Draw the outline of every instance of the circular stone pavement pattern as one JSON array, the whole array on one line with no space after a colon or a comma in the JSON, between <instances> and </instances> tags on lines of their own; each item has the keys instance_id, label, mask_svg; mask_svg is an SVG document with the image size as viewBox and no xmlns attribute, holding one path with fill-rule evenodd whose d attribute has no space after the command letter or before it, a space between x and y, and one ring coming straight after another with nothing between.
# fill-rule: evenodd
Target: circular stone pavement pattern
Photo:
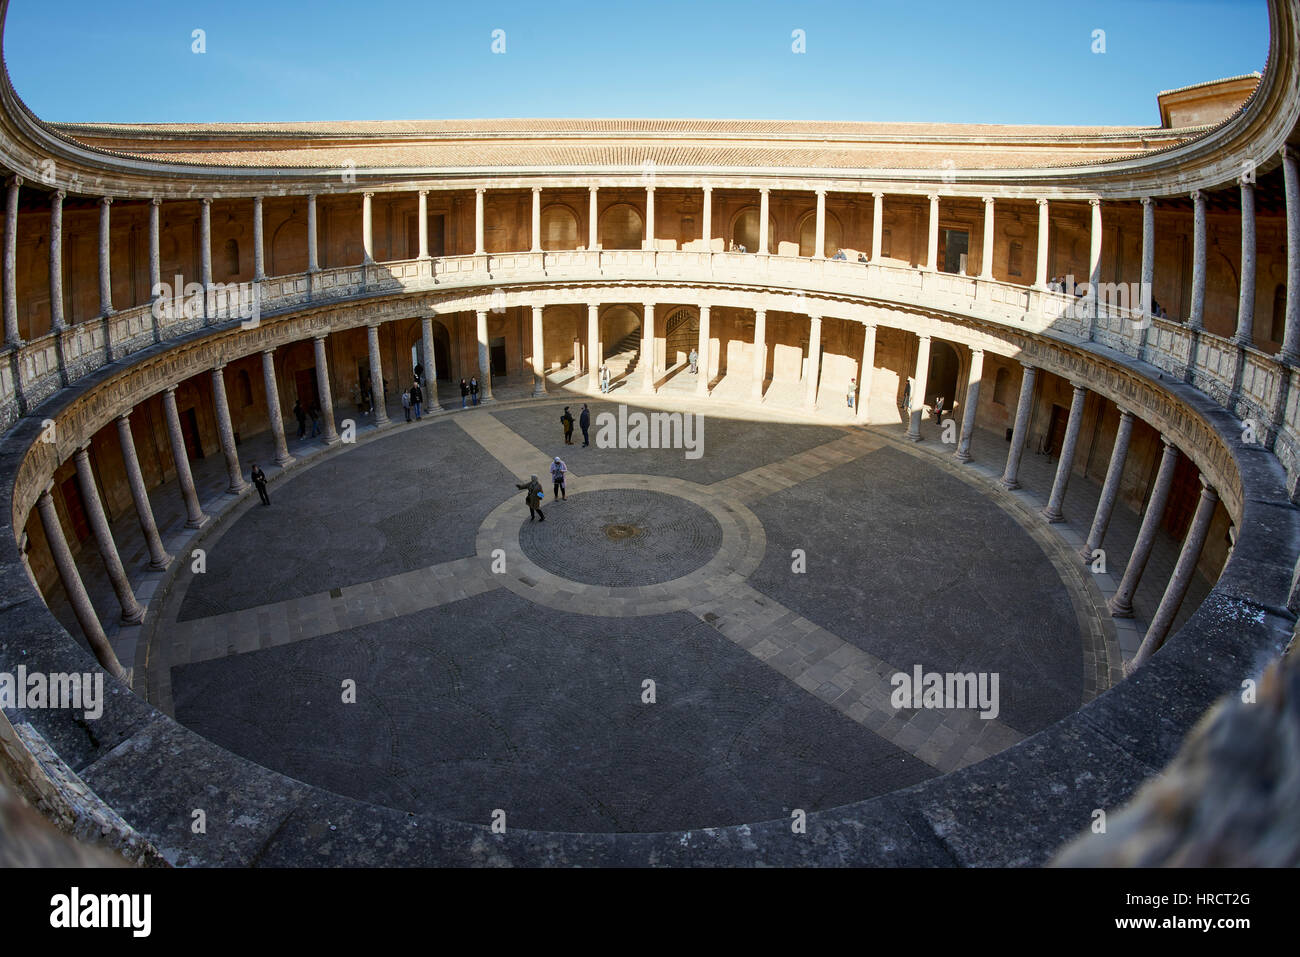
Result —
<instances>
[{"instance_id":1,"label":"circular stone pavement pattern","mask_svg":"<svg viewBox=\"0 0 1300 957\"><path fill-rule=\"evenodd\" d=\"M566 500L543 502L544 510L549 509L552 521L527 523L518 537L524 554L542 568L568 580L586 584L619 587L658 584L684 576L706 564L722 545L722 527L706 510L682 498L643 489L610 489L572 494Z\"/></svg>"}]
</instances>

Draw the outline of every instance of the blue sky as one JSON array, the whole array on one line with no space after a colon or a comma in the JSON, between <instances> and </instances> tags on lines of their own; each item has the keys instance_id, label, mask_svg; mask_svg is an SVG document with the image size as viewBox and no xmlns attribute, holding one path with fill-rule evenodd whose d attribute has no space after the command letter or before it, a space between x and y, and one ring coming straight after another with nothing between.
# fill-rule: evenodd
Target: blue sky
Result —
<instances>
[{"instance_id":1,"label":"blue sky","mask_svg":"<svg viewBox=\"0 0 1300 957\"><path fill-rule=\"evenodd\" d=\"M1264 68L1269 24L1264 0L863 0L813 4L764 0L483 2L223 0L69 0L11 0L4 38L8 69L18 92L40 117L54 121L182 122L540 117L670 117L1158 125L1157 91ZM206 53L191 52L195 29L206 31ZM505 30L505 54L492 53L492 32ZM1105 30L1105 53L1093 53L1093 30ZM796 28L806 35L806 53L791 52Z\"/></svg>"}]
</instances>

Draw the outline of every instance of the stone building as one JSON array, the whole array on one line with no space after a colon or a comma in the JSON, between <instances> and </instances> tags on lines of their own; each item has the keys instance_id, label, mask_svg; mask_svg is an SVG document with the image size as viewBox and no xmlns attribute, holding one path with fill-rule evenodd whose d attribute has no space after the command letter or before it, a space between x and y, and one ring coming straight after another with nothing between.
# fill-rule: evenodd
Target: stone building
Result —
<instances>
[{"instance_id":1,"label":"stone building","mask_svg":"<svg viewBox=\"0 0 1300 957\"><path fill-rule=\"evenodd\" d=\"M1017 488L1022 456L1043 451L1058 464L1043 520L1056 523L1072 476L1103 487L1080 561L1102 546L1113 508L1143 516L1139 551L1160 531L1182 543L1179 560L1134 661L1176 695L1183 682L1220 693L1242 677L1175 656L1225 632L1239 661L1278 650L1294 625L1298 533L1296 364L1300 359L1300 181L1297 169L1300 20L1290 3L1271 0L1271 48L1265 71L1159 94L1160 128L742 121L512 120L204 125L46 124L28 112L6 79L0 89L0 164L6 172L3 261L4 362L0 367L6 592L6 635L47 634L49 649L76 647L33 593L76 614L80 641L114 672L113 642L80 579L88 564L105 570L129 624L146 612L109 527L134 514L155 572L173 561L150 510L149 491L175 482L192 529L208 523L190 472L201 459L225 460L232 496L247 492L237 447L262 435L287 467L294 404L322 409L324 448L339 442L337 419L365 415L367 389L391 399L423 373L430 406L454 407L461 380L477 377L489 402L498 383L525 383L534 395L598 393L597 369L610 363L627 396L681 398L724 409L756 404L782 415L884 428L931 442L936 399L956 425L955 462L994 461L1007 489ZM1090 720L1104 723L1136 694L1131 678L1097 699ZM1194 574L1211 594L1180 632L1171 628ZM1120 582L1109 610L1124 616L1146 556ZM1060 819L1041 840L1043 854L1078 830ZM677 373L696 349L704 373L686 389ZM164 832L124 814L125 822L159 842ZM60 754L66 739L32 721ZM88 760L69 744L68 766Z\"/></svg>"}]
</instances>

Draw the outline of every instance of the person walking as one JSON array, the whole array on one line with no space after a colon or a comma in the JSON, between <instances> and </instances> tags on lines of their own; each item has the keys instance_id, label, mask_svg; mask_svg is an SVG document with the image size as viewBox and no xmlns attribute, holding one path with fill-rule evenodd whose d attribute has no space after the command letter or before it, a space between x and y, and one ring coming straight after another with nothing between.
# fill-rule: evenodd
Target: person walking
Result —
<instances>
[{"instance_id":1,"label":"person walking","mask_svg":"<svg viewBox=\"0 0 1300 957\"><path fill-rule=\"evenodd\" d=\"M689 354L690 373L694 375L698 373L698 352L693 346Z\"/></svg>"},{"instance_id":2,"label":"person walking","mask_svg":"<svg viewBox=\"0 0 1300 957\"><path fill-rule=\"evenodd\" d=\"M575 420L571 414L569 407L564 407L564 411L560 419L562 425L565 443L569 445L573 444L572 438Z\"/></svg>"},{"instance_id":3,"label":"person walking","mask_svg":"<svg viewBox=\"0 0 1300 957\"><path fill-rule=\"evenodd\" d=\"M537 476L533 474L527 483L516 483L517 489L526 490L525 500L530 512L530 522L539 517L542 522L546 519L540 506L544 494Z\"/></svg>"},{"instance_id":4,"label":"person walking","mask_svg":"<svg viewBox=\"0 0 1300 957\"><path fill-rule=\"evenodd\" d=\"M850 379L846 394L847 400L847 406L851 411L854 407L856 387L856 377Z\"/></svg>"},{"instance_id":5,"label":"person walking","mask_svg":"<svg viewBox=\"0 0 1300 957\"><path fill-rule=\"evenodd\" d=\"M610 390L610 371L608 366L603 364L600 371L600 384L602 393L608 393Z\"/></svg>"},{"instance_id":6,"label":"person walking","mask_svg":"<svg viewBox=\"0 0 1300 957\"><path fill-rule=\"evenodd\" d=\"M320 434L320 424L321 410L318 402L313 401L308 411L311 419L311 431L310 436L315 437Z\"/></svg>"},{"instance_id":7,"label":"person walking","mask_svg":"<svg viewBox=\"0 0 1300 957\"><path fill-rule=\"evenodd\" d=\"M414 411L416 420L420 421L422 417L422 408L423 398L422 389L417 381L412 387L410 391L410 395L411 405Z\"/></svg>"},{"instance_id":8,"label":"person walking","mask_svg":"<svg viewBox=\"0 0 1300 957\"><path fill-rule=\"evenodd\" d=\"M462 398L462 409L466 408L469 394L469 385L463 377L460 381L460 390Z\"/></svg>"},{"instance_id":9,"label":"person walking","mask_svg":"<svg viewBox=\"0 0 1300 957\"><path fill-rule=\"evenodd\" d=\"M565 479L567 472L567 465L556 455L550 467L553 484L553 498L560 500L567 500L567 492L565 483Z\"/></svg>"},{"instance_id":10,"label":"person walking","mask_svg":"<svg viewBox=\"0 0 1300 957\"><path fill-rule=\"evenodd\" d=\"M267 490L267 480L265 475L258 465L254 463L251 470L250 477L257 490L263 505L269 506L270 502Z\"/></svg>"},{"instance_id":11,"label":"person walking","mask_svg":"<svg viewBox=\"0 0 1300 957\"><path fill-rule=\"evenodd\" d=\"M293 413L297 420L298 424L297 438L301 439L305 436L306 430L306 415L302 408L300 400L296 399L293 408Z\"/></svg>"},{"instance_id":12,"label":"person walking","mask_svg":"<svg viewBox=\"0 0 1300 957\"><path fill-rule=\"evenodd\" d=\"M579 418L579 426L582 432L584 440L583 447L589 446L589 436L588 432L590 424L590 414L587 404L584 403Z\"/></svg>"},{"instance_id":13,"label":"person walking","mask_svg":"<svg viewBox=\"0 0 1300 957\"><path fill-rule=\"evenodd\" d=\"M401 394L401 400L405 418L405 421L409 423L411 420L411 398L409 390L404 390Z\"/></svg>"},{"instance_id":14,"label":"person walking","mask_svg":"<svg viewBox=\"0 0 1300 957\"><path fill-rule=\"evenodd\" d=\"M477 406L479 403L479 396L480 388L476 377L471 377L469 386L472 405Z\"/></svg>"}]
</instances>

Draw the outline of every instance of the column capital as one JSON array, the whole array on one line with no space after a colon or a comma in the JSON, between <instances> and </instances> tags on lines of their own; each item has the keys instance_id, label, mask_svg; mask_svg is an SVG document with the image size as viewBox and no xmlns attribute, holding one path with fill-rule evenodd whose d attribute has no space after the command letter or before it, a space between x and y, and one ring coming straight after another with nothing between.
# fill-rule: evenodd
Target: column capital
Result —
<instances>
[{"instance_id":1,"label":"column capital","mask_svg":"<svg viewBox=\"0 0 1300 957\"><path fill-rule=\"evenodd\" d=\"M1040 197L1035 200L1037 205L1041 208L1047 207L1049 203L1048 199Z\"/></svg>"},{"instance_id":2,"label":"column capital","mask_svg":"<svg viewBox=\"0 0 1300 957\"><path fill-rule=\"evenodd\" d=\"M51 201L52 205L56 201L60 202L67 197L66 191L62 189L56 189L51 194Z\"/></svg>"},{"instance_id":3,"label":"column capital","mask_svg":"<svg viewBox=\"0 0 1300 957\"><path fill-rule=\"evenodd\" d=\"M476 195L481 196L486 192L486 187L475 187L474 191Z\"/></svg>"},{"instance_id":4,"label":"column capital","mask_svg":"<svg viewBox=\"0 0 1300 957\"><path fill-rule=\"evenodd\" d=\"M760 187L759 191L761 195L768 195L770 192L770 187Z\"/></svg>"},{"instance_id":5,"label":"column capital","mask_svg":"<svg viewBox=\"0 0 1300 957\"><path fill-rule=\"evenodd\" d=\"M701 313L709 313L711 310L711 304L702 303L697 306Z\"/></svg>"},{"instance_id":6,"label":"column capital","mask_svg":"<svg viewBox=\"0 0 1300 957\"><path fill-rule=\"evenodd\" d=\"M1295 162L1297 155L1297 151L1295 147L1288 144L1283 146L1280 151L1280 156L1284 161Z\"/></svg>"},{"instance_id":7,"label":"column capital","mask_svg":"<svg viewBox=\"0 0 1300 957\"><path fill-rule=\"evenodd\" d=\"M535 304L531 306L532 311L535 313L543 312L545 307L542 305L537 305Z\"/></svg>"},{"instance_id":8,"label":"column capital","mask_svg":"<svg viewBox=\"0 0 1300 957\"><path fill-rule=\"evenodd\" d=\"M589 191L592 195L598 192L599 187L594 185L589 187ZM711 187L705 187L706 191Z\"/></svg>"},{"instance_id":9,"label":"column capital","mask_svg":"<svg viewBox=\"0 0 1300 957\"><path fill-rule=\"evenodd\" d=\"M1154 198L1150 196L1142 196L1140 200L1141 205L1145 207L1154 206L1155 202Z\"/></svg>"},{"instance_id":10,"label":"column capital","mask_svg":"<svg viewBox=\"0 0 1300 957\"><path fill-rule=\"evenodd\" d=\"M316 342L325 343L328 337L328 334L321 334L313 337Z\"/></svg>"},{"instance_id":11,"label":"column capital","mask_svg":"<svg viewBox=\"0 0 1300 957\"><path fill-rule=\"evenodd\" d=\"M874 200L878 202L882 200L885 196L885 193L882 191L873 191L871 194Z\"/></svg>"},{"instance_id":12,"label":"column capital","mask_svg":"<svg viewBox=\"0 0 1300 957\"><path fill-rule=\"evenodd\" d=\"M646 185L644 190L648 193L653 193L656 187L653 185Z\"/></svg>"},{"instance_id":13,"label":"column capital","mask_svg":"<svg viewBox=\"0 0 1300 957\"><path fill-rule=\"evenodd\" d=\"M13 187L21 187L24 182L24 178L19 175L12 175L6 178L6 185Z\"/></svg>"},{"instance_id":14,"label":"column capital","mask_svg":"<svg viewBox=\"0 0 1300 957\"><path fill-rule=\"evenodd\" d=\"M756 318L759 316L763 316L765 318L767 310L763 308L757 308L754 310Z\"/></svg>"},{"instance_id":15,"label":"column capital","mask_svg":"<svg viewBox=\"0 0 1300 957\"><path fill-rule=\"evenodd\" d=\"M212 374L217 374L222 372L226 366L226 362L222 362L213 366L211 370Z\"/></svg>"},{"instance_id":16,"label":"column capital","mask_svg":"<svg viewBox=\"0 0 1300 957\"><path fill-rule=\"evenodd\" d=\"M539 186L531 186L531 192L535 195L542 193L543 188Z\"/></svg>"},{"instance_id":17,"label":"column capital","mask_svg":"<svg viewBox=\"0 0 1300 957\"><path fill-rule=\"evenodd\" d=\"M932 204L938 202L940 198L940 195L936 193L927 193L927 198Z\"/></svg>"},{"instance_id":18,"label":"column capital","mask_svg":"<svg viewBox=\"0 0 1300 957\"><path fill-rule=\"evenodd\" d=\"M162 204L162 199L158 197L152 197L150 200L150 204L155 207L160 207Z\"/></svg>"},{"instance_id":19,"label":"column capital","mask_svg":"<svg viewBox=\"0 0 1300 957\"><path fill-rule=\"evenodd\" d=\"M177 385L174 384L164 387L163 392L165 395L169 395L174 398L175 394L177 390Z\"/></svg>"},{"instance_id":20,"label":"column capital","mask_svg":"<svg viewBox=\"0 0 1300 957\"><path fill-rule=\"evenodd\" d=\"M210 207L213 201L212 197L205 197L200 200L203 206Z\"/></svg>"},{"instance_id":21,"label":"column capital","mask_svg":"<svg viewBox=\"0 0 1300 957\"><path fill-rule=\"evenodd\" d=\"M1130 410L1117 404L1116 407L1121 419L1131 419L1134 417L1134 413Z\"/></svg>"},{"instance_id":22,"label":"column capital","mask_svg":"<svg viewBox=\"0 0 1300 957\"><path fill-rule=\"evenodd\" d=\"M1200 203L1204 202L1204 192L1198 189L1190 192L1189 196L1193 201L1195 203Z\"/></svg>"},{"instance_id":23,"label":"column capital","mask_svg":"<svg viewBox=\"0 0 1300 957\"><path fill-rule=\"evenodd\" d=\"M928 334L922 334L918 333L917 336L919 341L924 342L928 342L931 340L932 336Z\"/></svg>"},{"instance_id":24,"label":"column capital","mask_svg":"<svg viewBox=\"0 0 1300 957\"><path fill-rule=\"evenodd\" d=\"M129 424L129 419L131 412L130 411L119 414L116 418L116 421Z\"/></svg>"},{"instance_id":25,"label":"column capital","mask_svg":"<svg viewBox=\"0 0 1300 957\"><path fill-rule=\"evenodd\" d=\"M981 360L984 355L985 350L981 348L976 348L972 347L971 352L972 358L980 356Z\"/></svg>"},{"instance_id":26,"label":"column capital","mask_svg":"<svg viewBox=\"0 0 1300 957\"><path fill-rule=\"evenodd\" d=\"M275 351L274 347L262 349L262 354L265 356L273 356Z\"/></svg>"},{"instance_id":27,"label":"column capital","mask_svg":"<svg viewBox=\"0 0 1300 957\"><path fill-rule=\"evenodd\" d=\"M875 321L867 321L862 323L864 329L869 329L876 330L878 325Z\"/></svg>"},{"instance_id":28,"label":"column capital","mask_svg":"<svg viewBox=\"0 0 1300 957\"><path fill-rule=\"evenodd\" d=\"M1178 449L1173 439L1162 433L1160 437L1161 442L1170 450L1175 453L1177 453Z\"/></svg>"},{"instance_id":29,"label":"column capital","mask_svg":"<svg viewBox=\"0 0 1300 957\"><path fill-rule=\"evenodd\" d=\"M79 459L88 459L88 456L90 447L89 443L87 443L77 447L74 452L74 458Z\"/></svg>"},{"instance_id":30,"label":"column capital","mask_svg":"<svg viewBox=\"0 0 1300 957\"><path fill-rule=\"evenodd\" d=\"M1087 385L1083 383L1071 380L1070 384L1075 394L1082 393L1086 393L1088 389Z\"/></svg>"},{"instance_id":31,"label":"column capital","mask_svg":"<svg viewBox=\"0 0 1300 957\"><path fill-rule=\"evenodd\" d=\"M422 189L417 191L419 196L425 196L429 195L430 190L426 189Z\"/></svg>"},{"instance_id":32,"label":"column capital","mask_svg":"<svg viewBox=\"0 0 1300 957\"><path fill-rule=\"evenodd\" d=\"M113 197L105 196L100 198L100 206L110 206L113 202Z\"/></svg>"},{"instance_id":33,"label":"column capital","mask_svg":"<svg viewBox=\"0 0 1300 957\"><path fill-rule=\"evenodd\" d=\"M643 308L648 311L653 311L656 307L658 303L652 302L643 302Z\"/></svg>"},{"instance_id":34,"label":"column capital","mask_svg":"<svg viewBox=\"0 0 1300 957\"><path fill-rule=\"evenodd\" d=\"M1100 207L1101 203L1101 198L1093 198L1088 200L1090 207L1095 208Z\"/></svg>"},{"instance_id":35,"label":"column capital","mask_svg":"<svg viewBox=\"0 0 1300 957\"><path fill-rule=\"evenodd\" d=\"M1202 489L1200 494L1202 499L1212 502L1217 502L1219 498L1216 491L1210 483L1206 475L1200 474L1199 479Z\"/></svg>"},{"instance_id":36,"label":"column capital","mask_svg":"<svg viewBox=\"0 0 1300 957\"><path fill-rule=\"evenodd\" d=\"M984 196L981 201L987 206L994 205L995 201L995 197L991 196Z\"/></svg>"},{"instance_id":37,"label":"column capital","mask_svg":"<svg viewBox=\"0 0 1300 957\"><path fill-rule=\"evenodd\" d=\"M1020 359L1020 363L1025 371L1031 373L1037 373L1037 367L1026 361Z\"/></svg>"},{"instance_id":38,"label":"column capital","mask_svg":"<svg viewBox=\"0 0 1300 957\"><path fill-rule=\"evenodd\" d=\"M826 187L817 187L815 190L816 195L824 199L829 191Z\"/></svg>"},{"instance_id":39,"label":"column capital","mask_svg":"<svg viewBox=\"0 0 1300 957\"><path fill-rule=\"evenodd\" d=\"M375 195L374 191L364 191L363 196L368 199L373 197Z\"/></svg>"},{"instance_id":40,"label":"column capital","mask_svg":"<svg viewBox=\"0 0 1300 957\"><path fill-rule=\"evenodd\" d=\"M1237 178L1236 181L1242 190L1251 189L1253 190L1255 183L1254 177L1248 177L1243 175L1243 176Z\"/></svg>"}]
</instances>

